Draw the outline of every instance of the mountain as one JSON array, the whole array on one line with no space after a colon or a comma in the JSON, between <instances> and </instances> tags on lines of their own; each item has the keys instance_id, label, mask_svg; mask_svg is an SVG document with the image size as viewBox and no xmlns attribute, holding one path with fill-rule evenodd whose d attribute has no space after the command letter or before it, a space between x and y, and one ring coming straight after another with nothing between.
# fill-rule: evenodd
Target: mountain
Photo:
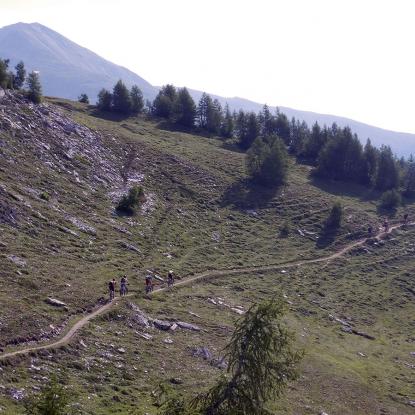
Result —
<instances>
[{"instance_id":1,"label":"mountain","mask_svg":"<svg viewBox=\"0 0 415 415\"><path fill-rule=\"evenodd\" d=\"M204 392L222 378L229 360L223 352L232 335L236 322L253 304L283 296L288 313L280 323L296 333L296 347L306 350L299 378L277 402L270 402L270 410L281 415L326 413L343 415L382 414L412 415L414 346L415 284L414 277L415 225L363 243L368 225L376 229L382 220L367 188L347 183L311 179L309 166L291 161L286 185L279 189L267 189L246 180L245 155L219 140L161 128L156 120L138 116L119 120L98 117L92 107L68 100L48 99L36 106L18 94L7 91L0 99L0 414L7 415L24 414L24 399L41 390L54 373L66 390L72 414L161 414L157 399L160 384L187 398ZM145 199L133 217L115 213L115 206L133 185L143 186ZM175 289L144 296L144 277L151 271L159 288L170 269L178 275ZM106 303L108 280L128 275L130 297ZM345 207L344 220L335 233L326 233L324 224L333 204L338 201ZM409 204L397 211L396 219L406 211L414 222L415 205Z\"/></svg>"},{"instance_id":2,"label":"mountain","mask_svg":"<svg viewBox=\"0 0 415 415\"><path fill-rule=\"evenodd\" d=\"M93 52L76 44L58 33L38 23L27 24L23 23L17 23L0 29L0 57L9 58L13 66L20 60L24 61L29 70L40 70L45 95L74 99L84 92L90 97L91 103L95 101L98 91L103 87L111 89L118 79L122 79L129 88L134 84L138 85L147 99L153 100L159 89L131 71L104 59ZM398 156L407 156L415 151L415 134L405 133L386 130L343 117L298 110L286 107L280 106L280 110L286 114L289 118L293 117L306 121L310 126L316 121L322 125L330 125L334 122L343 127L348 126L359 136L363 143L369 138L376 147L384 144L389 145ZM212 95L213 98L217 98L223 106L227 102L232 110L259 111L263 105L246 99L235 97L230 98ZM195 90L189 90L197 102L203 92Z\"/></svg>"},{"instance_id":3,"label":"mountain","mask_svg":"<svg viewBox=\"0 0 415 415\"><path fill-rule=\"evenodd\" d=\"M154 98L157 92L156 88L139 76L126 68L114 64L106 60L89 50L80 46L56 32L38 23L27 24L23 23L17 23L0 29L0 57L9 58L13 66L20 60L24 61L27 69L40 71L44 94L51 96L58 96L76 100L81 93L85 93L90 97L91 101L95 101L98 91L104 87L110 89L118 79L122 79L130 87L134 84L138 85L146 97L150 99Z\"/></svg>"}]
</instances>

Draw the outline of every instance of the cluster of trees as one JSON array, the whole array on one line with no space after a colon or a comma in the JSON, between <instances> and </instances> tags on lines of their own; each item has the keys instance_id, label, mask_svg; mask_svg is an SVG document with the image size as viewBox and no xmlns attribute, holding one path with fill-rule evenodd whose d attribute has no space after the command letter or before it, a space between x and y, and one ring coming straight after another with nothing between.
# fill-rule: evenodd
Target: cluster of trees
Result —
<instances>
[{"instance_id":1,"label":"cluster of trees","mask_svg":"<svg viewBox=\"0 0 415 415\"><path fill-rule=\"evenodd\" d=\"M150 114L159 117L167 119L176 124L186 127L192 127L195 125L196 113L196 107L193 99L186 88L181 88L177 89L172 85L169 84L162 87L151 105L149 109Z\"/></svg>"},{"instance_id":2,"label":"cluster of trees","mask_svg":"<svg viewBox=\"0 0 415 415\"><path fill-rule=\"evenodd\" d=\"M247 152L246 163L247 171L253 180L263 185L270 187L277 186L285 182L287 174L288 168L288 155L285 144L282 139L275 135L270 136L257 137Z\"/></svg>"},{"instance_id":3,"label":"cluster of trees","mask_svg":"<svg viewBox=\"0 0 415 415\"><path fill-rule=\"evenodd\" d=\"M315 166L314 173L318 177L358 183L383 192L395 189L402 190L406 196L415 194L415 166L413 158L397 160L389 147L384 146L377 150L371 143L369 139L364 147L348 127L341 128L334 124L330 127L322 127L316 122L310 129L307 124L294 118L290 120L277 109L274 114L266 104L259 113L240 111L231 112L228 105L223 108L218 100L203 92L197 106L186 88L177 88L169 83L161 88L153 102L148 104L148 114L166 119L178 125L188 128L196 127L214 135L235 139L240 148L247 151L247 170L254 180L265 185L274 185L282 183L286 177L288 165L288 152L297 157L297 160L309 163ZM142 112L144 107L141 91L135 85L129 92L121 80L114 87L113 94L102 88L98 98L98 107L103 110L115 111L128 114Z\"/></svg>"},{"instance_id":4,"label":"cluster of trees","mask_svg":"<svg viewBox=\"0 0 415 415\"><path fill-rule=\"evenodd\" d=\"M101 111L111 111L127 115L134 114L138 114L142 112L144 108L144 102L143 95L139 87L135 85L129 90L121 79L114 85L112 93L104 88L99 92L97 106ZM80 101L83 97L85 101L85 96L81 95Z\"/></svg>"},{"instance_id":5,"label":"cluster of trees","mask_svg":"<svg viewBox=\"0 0 415 415\"><path fill-rule=\"evenodd\" d=\"M30 100L35 103L40 103L42 99L42 89L38 72L33 71L27 75L23 61L20 61L15 67L15 72L9 69L10 59L0 59L0 86L4 89L8 89L21 90L26 83L28 89L25 92Z\"/></svg>"}]
</instances>

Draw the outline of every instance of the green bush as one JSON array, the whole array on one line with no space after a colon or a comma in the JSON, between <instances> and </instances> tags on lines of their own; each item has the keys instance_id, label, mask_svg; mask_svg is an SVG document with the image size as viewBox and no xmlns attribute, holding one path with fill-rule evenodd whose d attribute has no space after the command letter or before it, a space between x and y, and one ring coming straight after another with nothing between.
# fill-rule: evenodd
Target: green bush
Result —
<instances>
[{"instance_id":1,"label":"green bush","mask_svg":"<svg viewBox=\"0 0 415 415\"><path fill-rule=\"evenodd\" d=\"M385 210L395 210L401 204L402 200L400 193L395 189L393 189L383 193L380 199L380 208L384 209Z\"/></svg>"},{"instance_id":2,"label":"green bush","mask_svg":"<svg viewBox=\"0 0 415 415\"><path fill-rule=\"evenodd\" d=\"M49 196L48 192L45 191L41 193L40 196L41 199L47 201L49 201L50 197L50 194Z\"/></svg>"},{"instance_id":3,"label":"green bush","mask_svg":"<svg viewBox=\"0 0 415 415\"><path fill-rule=\"evenodd\" d=\"M332 229L336 229L340 227L343 216L343 210L341 205L340 202L335 202L332 207L330 214L326 221L326 228Z\"/></svg>"},{"instance_id":4,"label":"green bush","mask_svg":"<svg viewBox=\"0 0 415 415\"><path fill-rule=\"evenodd\" d=\"M143 187L139 186L133 186L129 191L128 195L124 195L119 202L116 208L117 211L128 215L133 215L136 213L136 209L143 203L145 199Z\"/></svg>"}]
</instances>

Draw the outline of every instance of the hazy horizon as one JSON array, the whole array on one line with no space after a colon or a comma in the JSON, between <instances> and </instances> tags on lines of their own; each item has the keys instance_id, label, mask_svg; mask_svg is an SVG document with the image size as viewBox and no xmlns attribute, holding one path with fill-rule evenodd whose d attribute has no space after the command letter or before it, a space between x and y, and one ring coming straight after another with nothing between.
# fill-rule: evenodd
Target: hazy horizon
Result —
<instances>
[{"instance_id":1,"label":"hazy horizon","mask_svg":"<svg viewBox=\"0 0 415 415\"><path fill-rule=\"evenodd\" d=\"M85 4L78 0L68 1L36 0L0 0L0 27L24 21L28 23L39 22L111 61L135 72L153 85L173 84L228 97L240 97L256 102L345 117L390 130L415 133L415 121L412 116L412 98L415 94L415 84L412 79L415 68L415 59L410 53L415 30L411 22L412 8L410 1L385 2L331 2L322 0L310 2L297 0L289 2L278 1L240 2L231 1L221 5L217 0L207 3L185 0L174 2L160 0L139 3L128 0L121 0L115 4L107 0L92 0Z\"/></svg>"}]
</instances>

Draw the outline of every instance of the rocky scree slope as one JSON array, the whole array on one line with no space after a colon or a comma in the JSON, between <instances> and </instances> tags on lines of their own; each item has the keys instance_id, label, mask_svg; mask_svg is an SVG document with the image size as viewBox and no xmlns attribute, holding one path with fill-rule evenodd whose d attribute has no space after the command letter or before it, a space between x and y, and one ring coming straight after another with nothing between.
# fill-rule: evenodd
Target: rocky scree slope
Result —
<instances>
[{"instance_id":1,"label":"rocky scree slope","mask_svg":"<svg viewBox=\"0 0 415 415\"><path fill-rule=\"evenodd\" d=\"M55 106L48 104L34 105L18 94L6 93L0 101L0 254L2 281L0 292L2 307L0 313L0 338L3 345L42 338L59 333L70 316L91 308L99 299L101 295L91 291L95 283L82 277L93 268L99 254L97 244L110 234L114 234L121 239L124 231L111 214L115 201L132 183L142 181L142 175L137 172L126 175L124 165L125 154L121 145L115 145L116 137L106 136L73 121ZM67 306L54 308L48 297L58 298Z\"/></svg>"}]
</instances>

